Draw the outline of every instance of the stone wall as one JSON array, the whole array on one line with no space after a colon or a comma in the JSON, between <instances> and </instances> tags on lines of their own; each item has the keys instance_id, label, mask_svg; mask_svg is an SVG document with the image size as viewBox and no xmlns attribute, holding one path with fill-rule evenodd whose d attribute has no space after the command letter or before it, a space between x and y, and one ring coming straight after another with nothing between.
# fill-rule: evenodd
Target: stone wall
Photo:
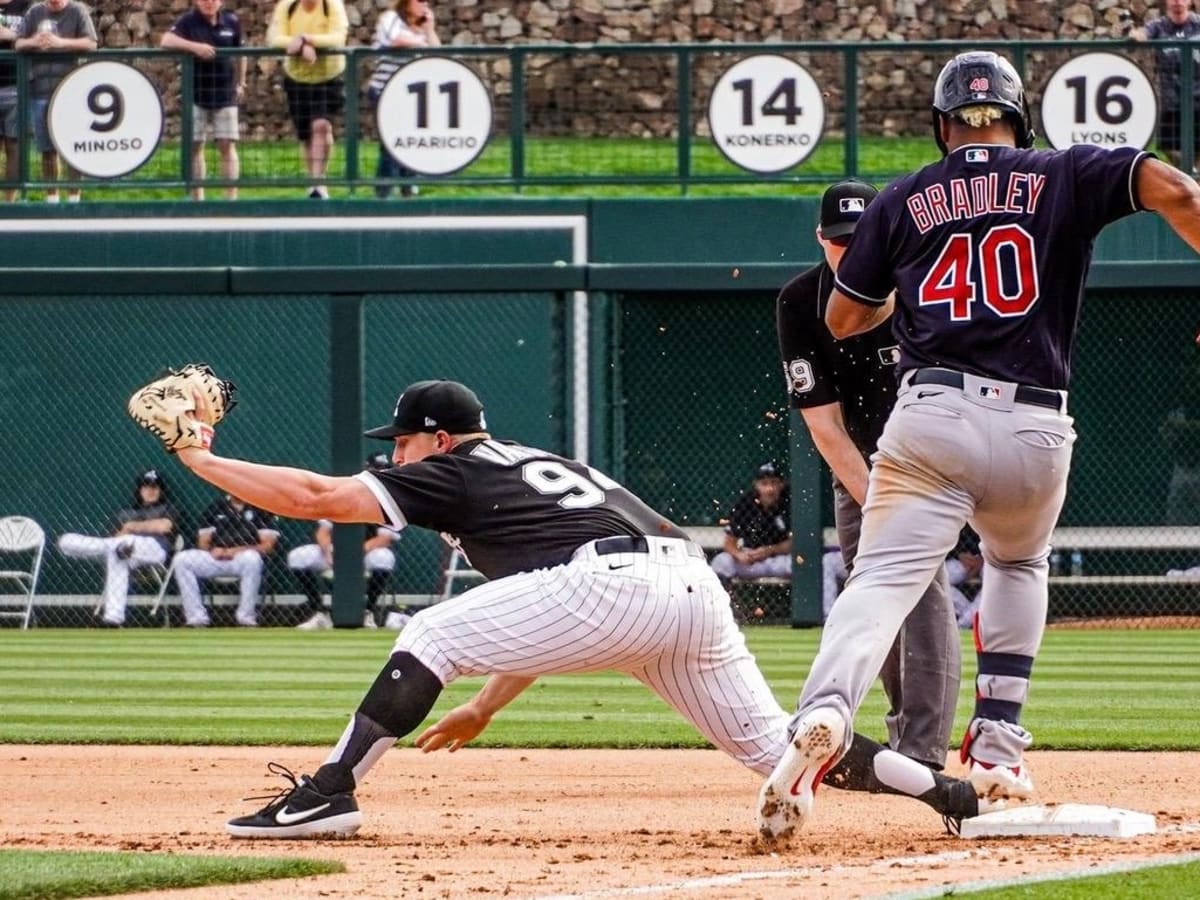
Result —
<instances>
[{"instance_id":1,"label":"stone wall","mask_svg":"<svg viewBox=\"0 0 1200 900\"><path fill-rule=\"evenodd\" d=\"M655 0L448 0L433 6L443 43L453 46L499 46L562 42L607 44L655 43L667 50L673 43L827 41L832 52L814 54L802 60L828 91L829 128L840 129L842 61L834 50L841 42L1000 39L1104 39L1122 36L1127 22L1139 23L1160 10L1142 0L1060 3L1044 0L880 0L876 3L822 0L691 0L684 2ZM531 57L527 85L529 130L548 134L671 135L677 117L674 61L670 53L641 56L606 54L601 50L578 58L550 52ZM912 133L925 126L913 120L927 109L931 81L945 55L889 53L866 57L858 101L863 133ZM103 48L155 46L161 33L189 6L188 0L101 0L93 6ZM290 136L274 60L257 59L243 116L254 138ZM353 45L369 45L376 16L389 5L383 0L346 0ZM262 45L273 3L261 1L225 4L241 17L250 45ZM505 127L510 88L507 59L476 62L497 99L498 127ZM693 75L693 119L702 133L706 90L730 59L708 58ZM163 68L168 99L178 93L177 76ZM1029 60L1031 68L1057 65L1057 56Z\"/></svg>"}]
</instances>

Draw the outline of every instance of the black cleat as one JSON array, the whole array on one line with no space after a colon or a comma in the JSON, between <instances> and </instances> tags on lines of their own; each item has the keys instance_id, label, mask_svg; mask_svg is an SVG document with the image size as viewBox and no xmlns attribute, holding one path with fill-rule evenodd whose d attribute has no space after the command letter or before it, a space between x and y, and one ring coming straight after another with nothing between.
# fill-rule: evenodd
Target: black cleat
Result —
<instances>
[{"instance_id":1,"label":"black cleat","mask_svg":"<svg viewBox=\"0 0 1200 900\"><path fill-rule=\"evenodd\" d=\"M329 837L348 837L354 834L362 824L362 818L352 792L325 795L319 792L307 775L297 779L291 771L273 762L268 764L268 770L289 780L293 787L283 789L271 799L270 803L255 814L232 819L226 825L228 833L236 838L265 839L299 839ZM264 796L245 799L266 799Z\"/></svg>"}]
</instances>

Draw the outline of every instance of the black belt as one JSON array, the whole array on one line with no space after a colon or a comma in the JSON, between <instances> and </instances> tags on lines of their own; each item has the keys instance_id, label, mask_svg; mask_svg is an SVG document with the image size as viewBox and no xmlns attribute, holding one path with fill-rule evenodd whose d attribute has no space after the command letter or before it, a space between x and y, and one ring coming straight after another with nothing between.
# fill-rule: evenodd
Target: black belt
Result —
<instances>
[{"instance_id":1,"label":"black belt","mask_svg":"<svg viewBox=\"0 0 1200 900\"><path fill-rule=\"evenodd\" d=\"M1062 395L1057 391L1018 384L1015 391L1015 398L1017 402L1061 410L1063 405ZM962 389L964 385L963 373L950 370L934 368L924 368L916 371L909 383L913 385L926 384L937 384Z\"/></svg>"},{"instance_id":2,"label":"black belt","mask_svg":"<svg viewBox=\"0 0 1200 900\"><path fill-rule=\"evenodd\" d=\"M624 553L649 553L649 543L644 536L618 536L596 540L593 545L596 555L610 555ZM706 558L702 548L690 541L682 540L687 555L701 559Z\"/></svg>"}]
</instances>

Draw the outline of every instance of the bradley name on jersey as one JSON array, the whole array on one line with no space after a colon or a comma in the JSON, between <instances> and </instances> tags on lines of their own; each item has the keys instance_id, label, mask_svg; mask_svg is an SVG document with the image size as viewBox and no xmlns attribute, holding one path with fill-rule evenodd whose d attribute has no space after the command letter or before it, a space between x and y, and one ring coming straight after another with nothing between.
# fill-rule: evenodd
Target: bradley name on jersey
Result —
<instances>
[{"instance_id":1,"label":"bradley name on jersey","mask_svg":"<svg viewBox=\"0 0 1200 900\"><path fill-rule=\"evenodd\" d=\"M1031 214L1035 212L1046 187L1046 175L1022 172L1009 172L1006 185L1001 189L999 173L993 173L969 177L954 177L943 183L934 183L914 193L906 199L906 206L914 225L922 235L935 227L953 221L959 221L990 214ZM988 162L988 150L984 148L971 148L966 151L968 163Z\"/></svg>"}]
</instances>

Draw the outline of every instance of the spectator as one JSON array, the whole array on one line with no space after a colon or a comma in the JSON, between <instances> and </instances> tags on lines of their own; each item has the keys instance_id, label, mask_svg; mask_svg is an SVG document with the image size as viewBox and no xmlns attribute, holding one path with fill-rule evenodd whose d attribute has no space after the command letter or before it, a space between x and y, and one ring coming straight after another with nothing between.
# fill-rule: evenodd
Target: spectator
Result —
<instances>
[{"instance_id":1,"label":"spectator","mask_svg":"<svg viewBox=\"0 0 1200 900\"><path fill-rule=\"evenodd\" d=\"M17 64L14 59L0 62L0 136L5 156L5 199L11 202L16 199L16 185L19 179L19 156ZM13 49L22 19L29 6L30 0L0 0L0 50L8 51Z\"/></svg>"},{"instance_id":2,"label":"spectator","mask_svg":"<svg viewBox=\"0 0 1200 900\"><path fill-rule=\"evenodd\" d=\"M328 199L328 191L323 183L334 143L332 119L341 111L344 101L344 85L342 77L346 60L342 54L325 54L318 57L318 51L345 47L347 38L348 20L342 0L278 0L268 29L267 42L269 46L285 50L284 81L290 115L296 129L306 173L315 181L307 196L316 199Z\"/></svg>"},{"instance_id":3,"label":"spectator","mask_svg":"<svg viewBox=\"0 0 1200 900\"><path fill-rule=\"evenodd\" d=\"M41 156L41 172L43 180L54 183L59 177L58 154L50 137L47 118L49 100L56 86L76 63L68 54L94 51L98 45L97 36L88 8L77 0L44 0L30 7L22 19L14 46L17 51L51 55L43 60L36 60L31 64L30 97L30 114L36 146ZM57 203L60 198L57 188L51 187L46 191L46 202ZM80 189L74 188L68 191L68 202L78 202L81 197ZM73 181L80 176L67 165L67 177Z\"/></svg>"},{"instance_id":4,"label":"spectator","mask_svg":"<svg viewBox=\"0 0 1200 900\"><path fill-rule=\"evenodd\" d=\"M1159 88L1159 147L1177 168L1181 165L1182 137L1180 131L1182 99L1180 47L1167 47L1157 51L1157 65ZM1191 11L1191 0L1165 0L1165 15L1149 21L1144 28L1134 29L1129 36L1136 40L1200 40L1200 16ZM1200 153L1200 49L1192 52L1196 63L1195 76L1192 88L1192 103L1195 113L1193 134L1194 162L1196 153Z\"/></svg>"},{"instance_id":5,"label":"spectator","mask_svg":"<svg viewBox=\"0 0 1200 900\"><path fill-rule=\"evenodd\" d=\"M193 127L192 176L199 182L206 174L204 146L206 132L211 129L220 157L222 178L235 182L240 173L237 143L239 137L238 104L243 100L246 87L247 60L245 56L232 57L217 51L243 46L243 35L238 15L221 9L221 0L195 0L194 8L181 16L160 39L162 48L193 54L197 59L193 68L193 94L191 109ZM198 184L193 187L193 200L204 200L204 186ZM238 190L236 183L226 187L227 199L236 200Z\"/></svg>"},{"instance_id":6,"label":"spectator","mask_svg":"<svg viewBox=\"0 0 1200 900\"><path fill-rule=\"evenodd\" d=\"M140 474L136 480L132 505L117 511L112 536L100 537L71 533L62 534L58 541L60 552L73 558L106 560L106 577L102 596L103 604L100 624L107 627L121 627L124 623L131 570L148 565L165 565L178 525L178 516L167 496L166 486L157 470L151 469Z\"/></svg>"},{"instance_id":7,"label":"spectator","mask_svg":"<svg viewBox=\"0 0 1200 900\"><path fill-rule=\"evenodd\" d=\"M239 579L240 600L234 617L238 625L252 627L257 625L257 605L265 558L274 550L279 535L274 516L248 505L240 499L227 495L209 506L205 512L198 534L196 549L183 550L176 556L174 574L181 594L186 623L189 627L208 627L210 619L201 599L199 579L217 576L232 576Z\"/></svg>"},{"instance_id":8,"label":"spectator","mask_svg":"<svg viewBox=\"0 0 1200 900\"><path fill-rule=\"evenodd\" d=\"M287 566L294 571L304 590L308 601L304 611L311 614L296 628L302 630L322 630L334 627L331 616L324 611L320 580L321 574L333 566L332 521L320 519L314 533L315 543L299 546L288 553ZM367 573L366 604L363 627L376 629L378 601L395 566L395 555L390 545L400 536L395 530L386 526L377 526L374 534L363 543L364 567ZM367 457L367 470L374 471L388 468L393 464L386 453L378 452Z\"/></svg>"},{"instance_id":9,"label":"spectator","mask_svg":"<svg viewBox=\"0 0 1200 900\"><path fill-rule=\"evenodd\" d=\"M751 579L767 577L791 578L790 491L774 462L765 462L755 470L752 490L743 494L733 507L727 524L723 550L713 558L711 566L721 580L727 584L733 578Z\"/></svg>"},{"instance_id":10,"label":"spectator","mask_svg":"<svg viewBox=\"0 0 1200 900\"><path fill-rule=\"evenodd\" d=\"M395 0L392 6L381 14L377 23L372 44L373 49L438 47L442 44L435 30L435 19L428 0ZM380 59L368 83L368 98L377 109L378 100L388 81L401 66L402 60L394 56L387 56ZM376 171L376 179L399 178L415 174L395 160L381 140L379 158ZM390 184L378 183L375 187L376 197L389 198L393 189ZM401 185L402 196L412 196L420 192L416 185Z\"/></svg>"}]
</instances>

